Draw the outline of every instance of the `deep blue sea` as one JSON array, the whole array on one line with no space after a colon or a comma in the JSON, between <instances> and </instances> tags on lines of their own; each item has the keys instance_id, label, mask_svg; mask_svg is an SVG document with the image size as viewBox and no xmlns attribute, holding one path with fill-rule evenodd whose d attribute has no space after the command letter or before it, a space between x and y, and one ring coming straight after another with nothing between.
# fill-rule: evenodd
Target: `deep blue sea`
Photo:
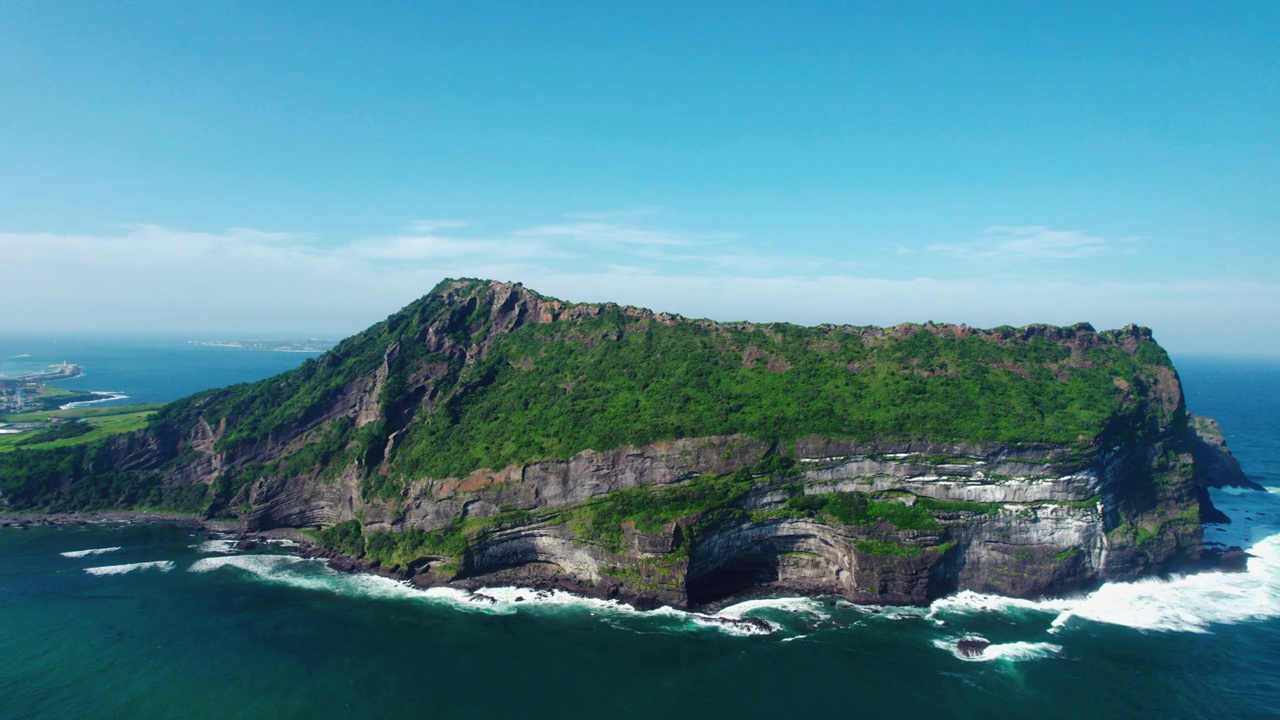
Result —
<instances>
[{"instance_id":1,"label":"deep blue sea","mask_svg":"<svg viewBox=\"0 0 1280 720\"><path fill-rule=\"evenodd\" d=\"M206 389L262 379L296 367L306 358L315 357L319 353L261 351L227 347L192 344L187 338L154 336L114 337L68 334L37 336L0 336L0 376L14 377L44 371L51 365L66 362L82 366L83 375L74 379L55 382L56 386L72 390L103 392L126 397L96 404L103 407L123 404L165 402Z\"/></svg>"},{"instance_id":2,"label":"deep blue sea","mask_svg":"<svg viewBox=\"0 0 1280 720\"><path fill-rule=\"evenodd\" d=\"M514 589L493 589L498 604L481 604L448 590L418 591L379 577L339 574L276 545L238 553L226 539L174 525L0 529L0 717L7 718L560 718L1276 718L1280 711L1280 362L1176 357L1192 411L1217 418L1247 473L1271 491L1214 492L1215 500L1235 522L1207 530L1207 539L1244 546L1254 554L1246 573L1198 575L1109 585L1084 596L1031 602L964 593L923 608L860 608L830 599L755 600L728 607L721 614L765 617L779 628L768 634L745 634L672 609L642 613L612 604ZM169 344L114 346L101 341L62 345L66 360L86 366L78 388L123 392L135 401L166 400L208 385L269 376L307 357ZM993 642L982 659L963 659L954 650L955 640L972 635Z\"/></svg>"}]
</instances>

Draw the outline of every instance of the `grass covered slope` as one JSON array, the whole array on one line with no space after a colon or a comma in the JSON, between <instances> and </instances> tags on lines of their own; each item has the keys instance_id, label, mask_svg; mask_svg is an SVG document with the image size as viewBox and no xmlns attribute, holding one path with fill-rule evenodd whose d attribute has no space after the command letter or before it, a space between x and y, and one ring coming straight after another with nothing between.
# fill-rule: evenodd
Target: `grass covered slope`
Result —
<instances>
[{"instance_id":1,"label":"grass covered slope","mask_svg":"<svg viewBox=\"0 0 1280 720\"><path fill-rule=\"evenodd\" d=\"M783 443L810 435L852 439L925 439L955 441L1032 442L1089 445L1114 415L1146 396L1172 369L1167 356L1143 328L1097 333L1090 326L1006 328L984 331L949 325L902 325L886 330L876 328L696 321L613 305L571 305L520 288L481 281L447 281L429 295L289 375L180 402L156 416L157 424L200 413L210 425L229 422L218 447L256 442L304 421L357 379L385 370L379 390L380 421L345 433L355 456L382 461L391 478L449 477L543 459L566 458L578 452L680 438L739 433ZM399 433L389 458L379 456L392 432Z\"/></svg>"},{"instance_id":2,"label":"grass covered slope","mask_svg":"<svg viewBox=\"0 0 1280 720\"><path fill-rule=\"evenodd\" d=\"M740 434L784 446L807 435L861 441L929 440L1004 443L1054 443L1087 453L1111 420L1137 408L1162 413L1166 425L1182 412L1180 391L1168 357L1143 328L1096 332L1090 326L976 329L963 326L905 324L892 328L736 323L695 320L610 304L568 304L512 284L478 280L447 280L419 300L295 370L263 381L200 393L159 409L134 441L114 445L121 464L152 475L183 467L211 451L221 457L211 493L226 499L254 480L312 475L331 478L344 468L358 469L366 497L395 498L414 479L451 477L597 450L685 438ZM87 448L81 459L95 456L102 441ZM21 483L9 470L8 488Z\"/></svg>"},{"instance_id":3,"label":"grass covered slope","mask_svg":"<svg viewBox=\"0 0 1280 720\"><path fill-rule=\"evenodd\" d=\"M1080 353L1043 335L981 335L950 328L901 326L891 333L853 328L808 328L782 324L756 326L660 320L609 307L597 315L570 322L528 325L495 341L486 356L459 375L467 391L455 394L434 414L411 423L391 467L406 476L444 477L541 459L569 457L578 451L680 438L741 433L782 444L809 435L854 439L923 439L969 441L1074 443L1091 441L1126 400L1124 386L1142 385L1147 363L1166 367L1169 361L1152 341L1138 346L1146 355L1133 354L1116 335L1096 335L1080 327L1069 331L1097 339Z\"/></svg>"},{"instance_id":4,"label":"grass covered slope","mask_svg":"<svg viewBox=\"0 0 1280 720\"><path fill-rule=\"evenodd\" d=\"M0 415L0 422L11 423L44 422L52 418L75 419L79 421L25 433L0 435L0 453L9 452L19 447L38 449L49 449L97 441L112 435L140 430L146 427L149 417L161 404L135 404L115 407L87 407L29 412L18 414Z\"/></svg>"}]
</instances>

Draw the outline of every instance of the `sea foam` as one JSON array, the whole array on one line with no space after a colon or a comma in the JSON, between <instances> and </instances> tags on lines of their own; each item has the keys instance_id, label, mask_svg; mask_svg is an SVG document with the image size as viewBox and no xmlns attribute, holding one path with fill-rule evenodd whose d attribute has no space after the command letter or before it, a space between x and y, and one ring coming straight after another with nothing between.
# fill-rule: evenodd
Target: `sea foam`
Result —
<instances>
[{"instance_id":1,"label":"sea foam","mask_svg":"<svg viewBox=\"0 0 1280 720\"><path fill-rule=\"evenodd\" d=\"M1280 493L1273 487L1264 492L1231 488L1211 491L1213 503L1234 520L1229 526L1206 526L1206 539L1224 546L1242 546L1250 555L1244 573L1205 572L1192 575L1107 583L1092 592L1073 598L1032 601L964 591L933 602L928 617L935 620L982 612L1009 614L1049 613L1055 616L1050 624L1051 632L1059 632L1076 619L1125 626L1145 631L1207 633L1217 624L1232 624L1280 617Z\"/></svg>"},{"instance_id":2,"label":"sea foam","mask_svg":"<svg viewBox=\"0 0 1280 720\"><path fill-rule=\"evenodd\" d=\"M812 615L825 618L829 615L824 609L822 600L804 597L781 597L746 600L726 607L719 611L718 617L737 619L756 615L763 611L776 611Z\"/></svg>"},{"instance_id":3,"label":"sea foam","mask_svg":"<svg viewBox=\"0 0 1280 720\"><path fill-rule=\"evenodd\" d=\"M1045 642L1024 642L996 643L988 645L977 654L969 655L961 651L958 644L962 640L979 640L985 642L983 638L976 636L967 636L963 638L937 639L933 641L933 645L954 655L957 659L968 662L987 662L999 660L1014 662L1043 659L1060 655L1065 651L1062 646Z\"/></svg>"},{"instance_id":4,"label":"sea foam","mask_svg":"<svg viewBox=\"0 0 1280 720\"><path fill-rule=\"evenodd\" d=\"M141 570L155 569L164 572L170 572L173 568L175 564L171 561L151 561L117 565L85 568L84 572L94 575L112 575L123 574Z\"/></svg>"},{"instance_id":5,"label":"sea foam","mask_svg":"<svg viewBox=\"0 0 1280 720\"><path fill-rule=\"evenodd\" d=\"M1247 551L1254 556L1248 560L1246 572L1236 573L1209 572L1166 580L1152 579L1129 583L1110 583L1103 586L1057 617L1052 623L1055 628L1063 627L1074 617L1152 631L1209 632L1214 624L1231 624L1280 617L1280 534L1251 546Z\"/></svg>"},{"instance_id":6,"label":"sea foam","mask_svg":"<svg viewBox=\"0 0 1280 720\"><path fill-rule=\"evenodd\" d=\"M237 540L233 539L211 539L198 544L190 546L198 553L205 554L217 553L222 554L229 554L237 552L236 548Z\"/></svg>"},{"instance_id":7,"label":"sea foam","mask_svg":"<svg viewBox=\"0 0 1280 720\"><path fill-rule=\"evenodd\" d=\"M742 615L771 603L809 603L808 599L793 599L789 601L750 601L755 605L715 616L686 612L667 607L640 612L631 606L614 600L588 598L557 590L543 590L515 587L484 587L474 592L450 587L416 588L405 582L370 574L338 572L328 568L321 561L305 559L290 555L246 554L201 558L188 567L189 572L202 573L231 569L250 574L261 581L303 589L364 598L413 601L446 606L459 611L507 616L519 612L546 614L582 613L604 616L640 616L671 621L670 630L712 629L731 635L767 634L769 630L759 626L740 622Z\"/></svg>"},{"instance_id":8,"label":"sea foam","mask_svg":"<svg viewBox=\"0 0 1280 720\"><path fill-rule=\"evenodd\" d=\"M59 554L68 558L80 558L99 555L120 550L122 548L118 546L114 547L108 547L73 551L63 552Z\"/></svg>"},{"instance_id":9,"label":"sea foam","mask_svg":"<svg viewBox=\"0 0 1280 720\"><path fill-rule=\"evenodd\" d=\"M1026 600L966 591L935 601L926 611L858 608L866 615L887 619L924 618L940 626L966 623L965 617L988 613L1019 617L1023 621L1042 623L1048 632L1058 634L1074 623L1085 621L1121 625L1145 631L1208 632L1216 625L1280 617L1280 529L1266 523L1280 521L1280 493L1230 490L1213 492L1215 503L1236 520L1226 539L1237 540L1251 555L1244 573L1208 572L1190 576L1106 584L1094 592L1070 598ZM321 562L288 555L251 554L201 558L190 566L191 572L208 572L231 567L267 582L358 597L407 600L448 606L461 611L490 614L582 612L619 619L640 616L658 621L664 631L685 631L705 627L736 635L771 632L758 625L740 622L745 618L785 620L788 615L807 619L802 624L831 619L833 611L823 601L809 598L752 599L727 606L717 616L688 612L667 607L642 612L618 601L586 598L565 592L512 587L482 588L475 592L449 587L419 589L407 583L370 574L346 574L329 569ZM1013 642L988 645L980 659L1022 660L1053 656L1063 648L1051 642ZM230 552L229 541L221 540L199 545L200 552ZM943 639L934 643L955 652L954 641Z\"/></svg>"}]
</instances>

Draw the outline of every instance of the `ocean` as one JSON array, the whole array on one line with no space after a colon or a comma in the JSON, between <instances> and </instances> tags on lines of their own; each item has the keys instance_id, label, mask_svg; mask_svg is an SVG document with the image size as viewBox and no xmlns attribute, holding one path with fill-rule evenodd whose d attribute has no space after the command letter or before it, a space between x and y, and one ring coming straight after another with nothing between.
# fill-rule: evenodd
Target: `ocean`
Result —
<instances>
[{"instance_id":1,"label":"ocean","mask_svg":"<svg viewBox=\"0 0 1280 720\"><path fill-rule=\"evenodd\" d=\"M161 336L114 337L81 335L0 336L0 377L12 377L44 371L51 365L65 362L82 365L81 377L52 383L68 390L101 392L120 397L94 405L104 407L124 404L165 402L206 389L263 379L295 367L305 359L320 353L278 352L194 344L187 338Z\"/></svg>"},{"instance_id":2,"label":"ocean","mask_svg":"<svg viewBox=\"0 0 1280 720\"><path fill-rule=\"evenodd\" d=\"M1280 362L1176 357L1191 411L1217 418L1246 472L1269 491L1213 491L1213 498L1234 522L1206 529L1207 540L1244 546L1253 554L1246 573L1197 575L1112 584L1076 597L1028 602L962 592L924 608L856 607L833 598L748 600L720 610L720 616L755 616L773 623L773 632L750 632L670 609L642 613L610 603L515 588L486 589L491 604L445 588L421 592L382 577L336 573L277 544L237 552L231 539L173 524L0 529L0 718L401 718L589 717L630 718L1275 718L1280 712ZM112 349L99 339L54 358L86 366L78 388L126 393L132 401L163 401L217 383L254 379L297 365L304 357L167 343ZM954 643L977 636L993 643L981 658L963 658Z\"/></svg>"}]
</instances>

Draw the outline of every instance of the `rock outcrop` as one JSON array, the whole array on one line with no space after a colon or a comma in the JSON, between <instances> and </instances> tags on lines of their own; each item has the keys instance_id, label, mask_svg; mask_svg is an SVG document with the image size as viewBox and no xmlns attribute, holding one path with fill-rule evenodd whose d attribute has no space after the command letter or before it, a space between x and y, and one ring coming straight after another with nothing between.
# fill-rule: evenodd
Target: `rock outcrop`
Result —
<instances>
[{"instance_id":1,"label":"rock outcrop","mask_svg":"<svg viewBox=\"0 0 1280 720\"><path fill-rule=\"evenodd\" d=\"M1212 488L1235 487L1263 491L1264 487L1248 478L1226 444L1219 423L1212 418L1202 417L1188 413L1188 425L1190 433L1190 449L1194 459L1197 480L1200 486Z\"/></svg>"},{"instance_id":2,"label":"rock outcrop","mask_svg":"<svg viewBox=\"0 0 1280 720\"><path fill-rule=\"evenodd\" d=\"M577 305L546 298L515 284L449 280L430 295L298 370L257 384L202 394L166 408L146 431L123 437L95 457L99 467L156 477L171 487L208 487L208 514L240 520L246 529L311 528L334 549L419 584L505 582L552 584L637 602L697 606L750 587L839 595L856 602L918 604L961 588L1021 597L1052 594L1170 569L1199 558L1206 486L1249 485L1212 421L1187 415L1178 376L1145 327L1099 332L1090 326L981 329L932 323L883 329L716 323L612 305ZM637 362L665 363L661 371L621 383L607 394L576 357L608 359L631 341L649 343ZM570 402L545 433L529 409ZM657 420L633 423L608 402L627 396L635 414ZM502 423L531 447L504 445ZM694 415L708 419L710 433L680 423ZM689 384L661 387L669 369ZM828 421L841 412L851 419L846 427ZM489 468L495 458L524 458Z\"/></svg>"}]
</instances>

